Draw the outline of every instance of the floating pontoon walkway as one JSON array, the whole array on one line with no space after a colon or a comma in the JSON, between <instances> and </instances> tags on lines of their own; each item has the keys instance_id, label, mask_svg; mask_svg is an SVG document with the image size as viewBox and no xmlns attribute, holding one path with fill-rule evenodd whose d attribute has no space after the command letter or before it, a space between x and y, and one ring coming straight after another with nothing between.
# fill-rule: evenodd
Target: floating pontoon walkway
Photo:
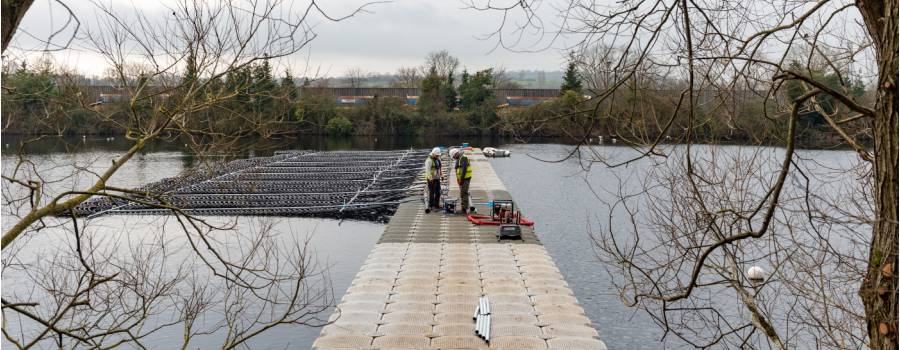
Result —
<instances>
[{"instance_id":1,"label":"floating pontoon walkway","mask_svg":"<svg viewBox=\"0 0 900 350\"><path fill-rule=\"evenodd\" d=\"M333 323L325 327L312 347L322 349L606 349L553 261L530 228L523 227L523 240L498 242L495 234L498 226L474 226L461 215L447 215L436 212L426 214L421 200L401 204L330 319ZM481 153L476 151L469 156L475 166L470 192L475 202L510 198L502 183ZM487 296L490 301L490 344L476 335L474 315L481 296ZM458 189L453 180L451 197L457 197Z\"/></svg>"}]
</instances>

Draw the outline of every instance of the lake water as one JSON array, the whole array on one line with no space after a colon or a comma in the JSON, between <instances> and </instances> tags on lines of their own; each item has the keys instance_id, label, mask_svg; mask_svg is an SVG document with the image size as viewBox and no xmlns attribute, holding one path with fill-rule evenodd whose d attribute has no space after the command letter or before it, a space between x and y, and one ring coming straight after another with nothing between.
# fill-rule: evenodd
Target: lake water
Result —
<instances>
[{"instance_id":1,"label":"lake water","mask_svg":"<svg viewBox=\"0 0 900 350\"><path fill-rule=\"evenodd\" d=\"M605 342L610 349L652 349L685 347L676 341L659 342L663 334L646 314L623 306L603 265L599 263L590 236L606 214L598 203L598 196L612 196L598 189L613 187L618 180L645 173L649 164L638 162L628 167L611 170L598 166L589 172L584 172L584 163L572 159L561 162L547 162L565 157L572 147L559 144L528 144L524 145L503 145L513 151L513 157L492 159L491 163L526 216L535 221L537 232ZM339 300L385 227L376 223L297 218L272 219L242 219L240 224L251 224L259 220L272 224L278 233L292 237L308 238L321 267L326 267L335 298ZM35 166L60 181L49 187L52 192L88 183L91 177L65 178L73 163L91 169L101 169L126 146L122 141L96 140L83 145L75 153L66 153L56 145L37 146L27 153ZM129 188L176 175L196 161L174 146L162 144L129 162L111 181L112 185ZM109 216L91 220L88 229L95 234L122 237L152 236L162 230L171 230L173 223L165 217ZM253 348L308 348L317 336L319 327L281 327L250 343ZM378 141L369 140L330 141L317 140L291 145L296 149L388 149L406 147L431 147L424 140ZM35 237L29 237L16 254L21 263L32 263L72 242L51 227ZM5 270L2 278L4 299L26 294L31 287L22 283L22 271ZM145 342L155 348L170 348L181 340L181 329L176 328L155 335ZM809 155L841 162L852 157L852 153L841 151L810 151ZM634 153L625 147L603 146L594 149L613 158L623 158ZM208 348L220 346L215 336L200 337L191 344L191 348ZM3 173L8 175L15 161L9 148L3 148ZM5 205L2 225L5 231L15 222ZM482 140L472 145L502 144L504 140ZM4 206L9 192L8 184L4 183ZM440 140L445 144L457 143L462 140ZM4 251L4 263L9 264L9 253ZM15 328L16 318L10 318L11 328Z\"/></svg>"}]
</instances>

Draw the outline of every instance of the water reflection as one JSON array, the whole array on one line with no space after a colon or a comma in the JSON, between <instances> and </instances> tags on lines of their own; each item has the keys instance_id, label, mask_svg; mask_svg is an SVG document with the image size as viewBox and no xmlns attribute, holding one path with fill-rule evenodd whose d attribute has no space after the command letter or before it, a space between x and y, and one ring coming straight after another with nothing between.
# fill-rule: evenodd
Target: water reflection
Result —
<instances>
[{"instance_id":1,"label":"water reflection","mask_svg":"<svg viewBox=\"0 0 900 350\"><path fill-rule=\"evenodd\" d=\"M275 233L293 241L308 239L319 266L326 271L335 296L338 300L347 288L383 229L383 225L374 223L301 218L249 218L239 220L245 223L261 220L273 225ZM33 280L38 276L51 276L54 269L47 263L63 261L62 257L72 257L74 249L71 221L59 218L48 218L44 223L49 227L37 233L23 235L14 244L3 251L3 298L11 300L47 300ZM103 216L86 222L80 221L80 228L107 253L127 253L161 237L167 239L169 267L159 270L171 272L193 264L199 272L205 271L186 249L183 231L170 216ZM39 173L47 182L45 197L53 196L64 191L88 186L97 180L92 174L106 168L122 148L112 145L109 150L102 146L83 147L72 153L59 153L62 148L57 144L26 156L36 167L23 167L18 174L28 177ZM177 151L160 151L156 150L140 154L126 164L108 183L112 186L132 188L167 177L175 176L184 169L198 163L196 158ZM262 337L249 343L252 348L308 348L319 333L319 327L277 327ZM4 231L16 222L16 216L25 215L7 202L11 198L28 198L21 187L4 183L3 227ZM178 327L168 327L146 338L143 342L155 348L172 348L180 344L183 330ZM16 316L7 319L9 327L17 334L33 333L38 327L33 323ZM197 336L190 344L192 348L211 348L221 346L221 335ZM3 153L3 175L9 175L17 164L16 158ZM173 318L177 310L169 309L153 317L157 323ZM214 314L198 322L198 326L207 327L222 320ZM82 169L77 177L72 175L76 167ZM328 318L330 310L317 316ZM3 348L13 345L2 340ZM223 218L210 218L215 221Z\"/></svg>"},{"instance_id":2,"label":"water reflection","mask_svg":"<svg viewBox=\"0 0 900 350\"><path fill-rule=\"evenodd\" d=\"M631 238L632 229L628 214L621 211L611 211L603 203L614 203L620 194L637 193L642 190L641 183L652 171L664 171L653 166L662 160L643 159L622 167L612 169L573 157L561 162L572 152L571 147L551 144L510 145L514 157L492 159L491 163L517 203L536 224L535 229L603 339L610 349L694 348L669 334L662 343L664 332L642 311L625 307L613 281L624 278L619 271L601 263L590 235L608 232L623 240ZM845 203L858 183L849 179L845 169L852 168L857 160L851 151L799 151L795 165L808 175L817 174L811 185L814 194L830 196L833 203ZM762 170L753 178L766 183L785 154L781 148L718 146L720 166L727 168L734 154L756 155ZM798 313L783 312L794 300L784 288L774 287L759 295L779 330L792 329L802 322ZM762 256L775 245L789 243L778 235L809 236L805 250L823 244L822 240L801 220L792 223L796 232L775 231L768 238L743 245L747 258ZM718 307L727 316L749 323L750 317L733 293L707 288L709 303L698 305ZM828 231L827 241L848 254L861 254L866 250L846 238L856 232L870 232L871 228L854 230L852 226L848 229L820 228ZM584 151L613 162L626 160L639 153L627 147L600 146ZM833 283L834 297L850 308L862 309L855 297L856 281ZM784 192L784 200L803 198L796 193L805 186L804 177L791 178ZM813 342L802 342L808 336L792 330L789 334L797 348L812 347ZM693 146L698 155L708 156L713 151L709 146ZM655 235L641 235L641 241L649 246L654 246ZM683 331L703 334L713 331L695 323L696 329ZM752 339L753 343L765 348L766 340L758 333ZM639 221L648 211L647 206L635 206ZM744 194L765 190L761 188L745 188L731 192ZM838 263L830 261L824 270L833 269ZM791 209L803 218L803 207ZM862 328L847 327L851 333ZM678 162L680 158L672 157L668 162ZM766 263L771 256L764 256L762 263ZM668 193L657 193L662 199ZM682 319L671 322L693 322ZM652 233L648 228L641 233Z\"/></svg>"},{"instance_id":3,"label":"water reflection","mask_svg":"<svg viewBox=\"0 0 900 350\"><path fill-rule=\"evenodd\" d=\"M278 150L293 149L336 150L362 149L367 150L389 150L415 148L430 148L436 146L447 146L468 143L475 145L498 145L516 142L509 137L445 136L366 136L332 137L320 135L305 135L294 138L268 139L249 139L240 141L231 149L240 150L239 154L227 154L231 156L245 157L251 154L258 156L267 156ZM31 138L15 135L3 135L4 148L2 154L7 155L15 154L22 145L25 152L32 155L39 154L66 153L101 151L126 151L133 143L123 137L117 137L111 140L100 138L83 138L75 136L65 137L43 137L35 141ZM148 144L142 153L148 154L173 151L191 154L188 144L178 140L156 140ZM541 142L566 143L564 139L541 139ZM213 151L204 152L211 155L223 156Z\"/></svg>"},{"instance_id":4,"label":"water reflection","mask_svg":"<svg viewBox=\"0 0 900 350\"><path fill-rule=\"evenodd\" d=\"M283 303L267 311L253 294L239 294L240 290L218 278L210 277L210 271L191 247L181 226L170 216L123 216L109 215L81 222L81 245L101 267L111 264L129 269L128 273L149 274L154 282L143 288L146 293L158 282L184 278L176 290L166 292L165 298L179 298L193 296L190 285L206 288L205 296L209 301L207 312L193 324L196 331L213 333L196 335L190 342L190 348L220 348L225 340L224 307L239 298L243 311L236 316L247 325L257 310L276 315L284 311ZM219 252L233 260L245 255L255 234L265 227L271 227L273 238L284 255L298 256L291 253L295 245L308 243L309 249L304 255L309 261L305 290L300 303L307 306L300 312L321 310L321 306L331 299L339 299L347 288L383 229L383 225L365 222L346 221L339 224L336 220L296 218L234 218L206 217L216 224L237 224L238 228L213 234ZM37 280L41 285L67 277L56 270L63 266L78 267L73 255L75 245L74 234L66 225L30 235L21 245L4 250L4 259L15 259L16 263L3 269L3 296L5 300L26 300L40 302L33 310L50 315L55 304L50 295L40 288L34 289ZM260 337L253 338L246 344L253 349L309 348L319 333L319 327L287 324L273 328ZM182 326L177 324L152 332L141 340L143 344L162 349L180 347L184 339ZM138 334L177 320L182 312L177 301L160 300L153 309L145 327ZM18 314L9 312L7 320L11 331L19 337L30 340L43 328ZM322 324L333 310L327 309L323 312L313 313L300 319L312 325ZM266 299L279 294L290 292L294 279L277 286L278 294L268 290ZM66 278L64 283L54 283L62 291L77 290L79 283ZM94 292L92 303L107 301L106 292ZM134 301L129 286L123 286L126 300ZM215 263L215 259L202 248L206 259ZM282 260L282 270L292 265ZM265 315L262 320L269 320L273 315ZM186 277L174 277L175 273Z\"/></svg>"},{"instance_id":5,"label":"water reflection","mask_svg":"<svg viewBox=\"0 0 900 350\"><path fill-rule=\"evenodd\" d=\"M646 174L655 161L643 160L626 167L611 170L596 164L589 173L584 173L585 163L572 159L557 164L538 160L558 160L569 154L570 147L555 144L510 145L514 157L493 159L491 163L521 208L537 222L536 230L591 320L610 349L634 349L681 348L685 345L677 342L660 343L663 333L647 316L623 305L604 266L599 264L589 236L608 215L598 203L598 195L609 201L612 197L604 190L615 191L621 179L636 179ZM282 234L297 238L312 233L312 243L324 264L330 266L330 276L338 299L347 288L383 229L382 225L359 222L339 223L330 219L279 219L275 227ZM131 145L125 140L75 140L50 138L26 146L29 156L45 176L61 181L49 187L48 194L71 188L81 188L94 181L91 176L66 178L75 164L92 171L104 170L112 159ZM346 138L304 137L294 140L272 142L253 150L254 154L263 155L275 148L339 150L344 149L397 149L469 142L476 145L501 145L509 140L468 138L390 138L364 137ZM175 175L204 161L185 152L182 144L155 143L129 163L110 181L112 185L130 188ZM165 229L163 217L110 216L94 222L96 235L110 237L143 236L157 234ZM258 343L253 348L305 348L310 346L320 329L294 327L277 329ZM35 237L29 237L29 250L20 252L25 263L36 261L53 247L68 247L65 232L50 229ZM800 157L822 163L824 167L840 169L854 154L842 151L802 151ZM636 153L627 147L604 146L593 149L599 154L615 159L623 159ZM20 291L17 287L24 287L14 273L3 272L4 298ZM173 331L153 339L157 348L176 344L180 333ZM3 173L7 175L14 162L9 150L16 148L3 146ZM217 345L215 336L191 344L202 349ZM4 205L3 228L7 228L15 219ZM766 149L775 160L781 152L777 149ZM616 217L612 223L624 226L628 220ZM819 186L816 192L829 193L833 189ZM4 195L10 194L8 184L3 184ZM15 138L5 138L3 142L15 144ZM10 258L5 250L4 261Z\"/></svg>"}]
</instances>

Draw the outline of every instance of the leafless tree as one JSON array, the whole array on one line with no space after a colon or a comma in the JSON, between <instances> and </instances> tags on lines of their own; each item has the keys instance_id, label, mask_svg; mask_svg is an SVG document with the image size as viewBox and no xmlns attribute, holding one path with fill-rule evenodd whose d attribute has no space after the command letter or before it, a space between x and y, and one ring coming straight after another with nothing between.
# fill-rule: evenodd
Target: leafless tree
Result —
<instances>
[{"instance_id":1,"label":"leafless tree","mask_svg":"<svg viewBox=\"0 0 900 350\"><path fill-rule=\"evenodd\" d=\"M440 77L445 77L451 74L454 74L459 65L459 60L453 56L446 50L442 50L440 51L432 52L427 55L425 59L425 64L422 68L422 76L426 75L433 66Z\"/></svg>"},{"instance_id":2,"label":"leafless tree","mask_svg":"<svg viewBox=\"0 0 900 350\"><path fill-rule=\"evenodd\" d=\"M612 64L615 59L616 54L612 48L602 45L598 47L583 48L578 54L572 53L572 57L575 61L580 76L585 88L591 91L606 91L614 80L614 72L612 69Z\"/></svg>"},{"instance_id":3,"label":"leafless tree","mask_svg":"<svg viewBox=\"0 0 900 350\"><path fill-rule=\"evenodd\" d=\"M656 123L633 123L612 133L635 147L636 155L629 159L608 159L591 147L582 154L588 165L599 162L614 169L634 162L650 162L653 170L632 190L620 189L618 202L609 203L609 213L624 213L628 220L607 219L604 231L596 236L601 255L627 304L647 311L667 333L701 348L714 346L776 348L808 347L893 349L897 347L898 271L898 113L897 98L898 4L894 1L863 1L763 2L664 0L605 3L576 0L552 5L562 11L560 26L552 30L537 17L539 2L472 2L469 7L503 13L494 37L503 48L522 45L521 33L537 27L539 32L565 34L580 40L575 48L594 57L608 57L603 48L623 53L601 62L603 69L615 73L591 101L572 113L594 119L572 134L587 140L598 123L608 120L604 110L642 70L665 70L680 93L671 100L671 114L650 116ZM725 147L701 147L694 144L717 141L699 138L699 130L720 123L719 116L735 107L734 99L751 95L761 101L763 114L782 141L776 155L771 149L733 151ZM799 119L814 113L859 157L850 165L828 169L797 151ZM869 86L876 98L870 102L853 96L850 65L869 71ZM764 265L770 274L761 282L751 281L745 273L751 265ZM666 146L666 141L683 143L678 147ZM851 184L834 190L834 183ZM825 82L828 75L838 84Z\"/></svg>"},{"instance_id":4,"label":"leafless tree","mask_svg":"<svg viewBox=\"0 0 900 350\"><path fill-rule=\"evenodd\" d=\"M400 67L397 72L397 77L394 83L397 87L410 88L414 88L419 87L422 77L420 73L418 68L414 67Z\"/></svg>"},{"instance_id":5,"label":"leafless tree","mask_svg":"<svg viewBox=\"0 0 900 350\"><path fill-rule=\"evenodd\" d=\"M344 75L345 80L350 88L357 88L361 87L366 77L366 73L362 69L358 67L352 67L347 69Z\"/></svg>"},{"instance_id":6,"label":"leafless tree","mask_svg":"<svg viewBox=\"0 0 900 350\"><path fill-rule=\"evenodd\" d=\"M492 87L500 89L518 89L522 87L512 79L504 67L496 67L492 69Z\"/></svg>"},{"instance_id":7,"label":"leafless tree","mask_svg":"<svg viewBox=\"0 0 900 350\"><path fill-rule=\"evenodd\" d=\"M67 49L72 43L77 33L81 27L81 21L74 13L65 1L59 0L49 2L50 11L61 9L64 14L65 21L59 26L55 28L50 28L50 33L45 37L38 37L30 33L23 33L28 37L41 43L42 50L47 51L55 51ZM2 45L2 50L5 54L8 47L19 28L19 24L34 3L34 0L10 0L2 2Z\"/></svg>"},{"instance_id":8,"label":"leafless tree","mask_svg":"<svg viewBox=\"0 0 900 350\"><path fill-rule=\"evenodd\" d=\"M96 2L96 22L89 24L80 46L102 56L110 67L109 75L128 103L124 111L92 106L61 74L57 85L59 101L48 101L39 122L51 125L75 112L124 131L130 147L112 159L78 159L45 163L24 152L25 145L45 137L39 135L23 142L12 162L4 164L3 181L4 230L2 241L4 279L15 278L16 288L4 288L2 332L6 340L18 348L48 347L71 348L147 347L145 340L166 329L181 329L184 337L177 346L186 349L197 336L218 333L222 348L246 347L248 341L275 327L322 324L317 315L332 305L331 290L305 240L282 236L269 222L250 223L202 218L187 214L152 190L117 188L110 180L155 141L184 142L203 162L196 172L208 171L219 166L204 155L240 151L243 136L271 136L275 122L230 111L234 103L254 103L270 96L254 93L238 76L248 68L297 53L316 37L309 24L314 16L337 22L365 10L360 8L343 17L331 17L314 0L301 7L284 1L240 1L227 3L182 1L170 7L171 18L154 18L135 8L133 12ZM156 230L139 238L113 234L74 214L76 206L95 198L119 199L153 206L171 211ZM6 6L4 1L4 50L7 38ZM18 115L3 114L4 126ZM241 91L251 101L234 101ZM42 247L52 247L50 252L36 254ZM4 85L4 93L16 94Z\"/></svg>"},{"instance_id":9,"label":"leafless tree","mask_svg":"<svg viewBox=\"0 0 900 350\"><path fill-rule=\"evenodd\" d=\"M320 88L327 88L332 86L332 82L330 78L326 77L320 77L322 78L314 79L309 80L312 82L312 86Z\"/></svg>"}]
</instances>

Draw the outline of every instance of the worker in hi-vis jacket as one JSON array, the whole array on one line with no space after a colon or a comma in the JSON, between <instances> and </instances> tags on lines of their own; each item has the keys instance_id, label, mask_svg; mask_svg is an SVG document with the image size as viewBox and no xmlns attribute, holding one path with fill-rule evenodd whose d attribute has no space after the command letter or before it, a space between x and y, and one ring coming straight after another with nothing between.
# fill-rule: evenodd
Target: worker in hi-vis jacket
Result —
<instances>
[{"instance_id":1,"label":"worker in hi-vis jacket","mask_svg":"<svg viewBox=\"0 0 900 350\"><path fill-rule=\"evenodd\" d=\"M472 177L472 165L469 159L461 149L451 149L450 154L451 158L455 160L456 179L460 189L461 212L464 214L469 210L469 187Z\"/></svg>"},{"instance_id":2,"label":"worker in hi-vis jacket","mask_svg":"<svg viewBox=\"0 0 900 350\"><path fill-rule=\"evenodd\" d=\"M428 187L429 194L428 197L428 208L433 209L439 209L440 207L441 183L440 182L443 175L440 157L441 153L440 148L435 147L425 161L425 177Z\"/></svg>"}]
</instances>

